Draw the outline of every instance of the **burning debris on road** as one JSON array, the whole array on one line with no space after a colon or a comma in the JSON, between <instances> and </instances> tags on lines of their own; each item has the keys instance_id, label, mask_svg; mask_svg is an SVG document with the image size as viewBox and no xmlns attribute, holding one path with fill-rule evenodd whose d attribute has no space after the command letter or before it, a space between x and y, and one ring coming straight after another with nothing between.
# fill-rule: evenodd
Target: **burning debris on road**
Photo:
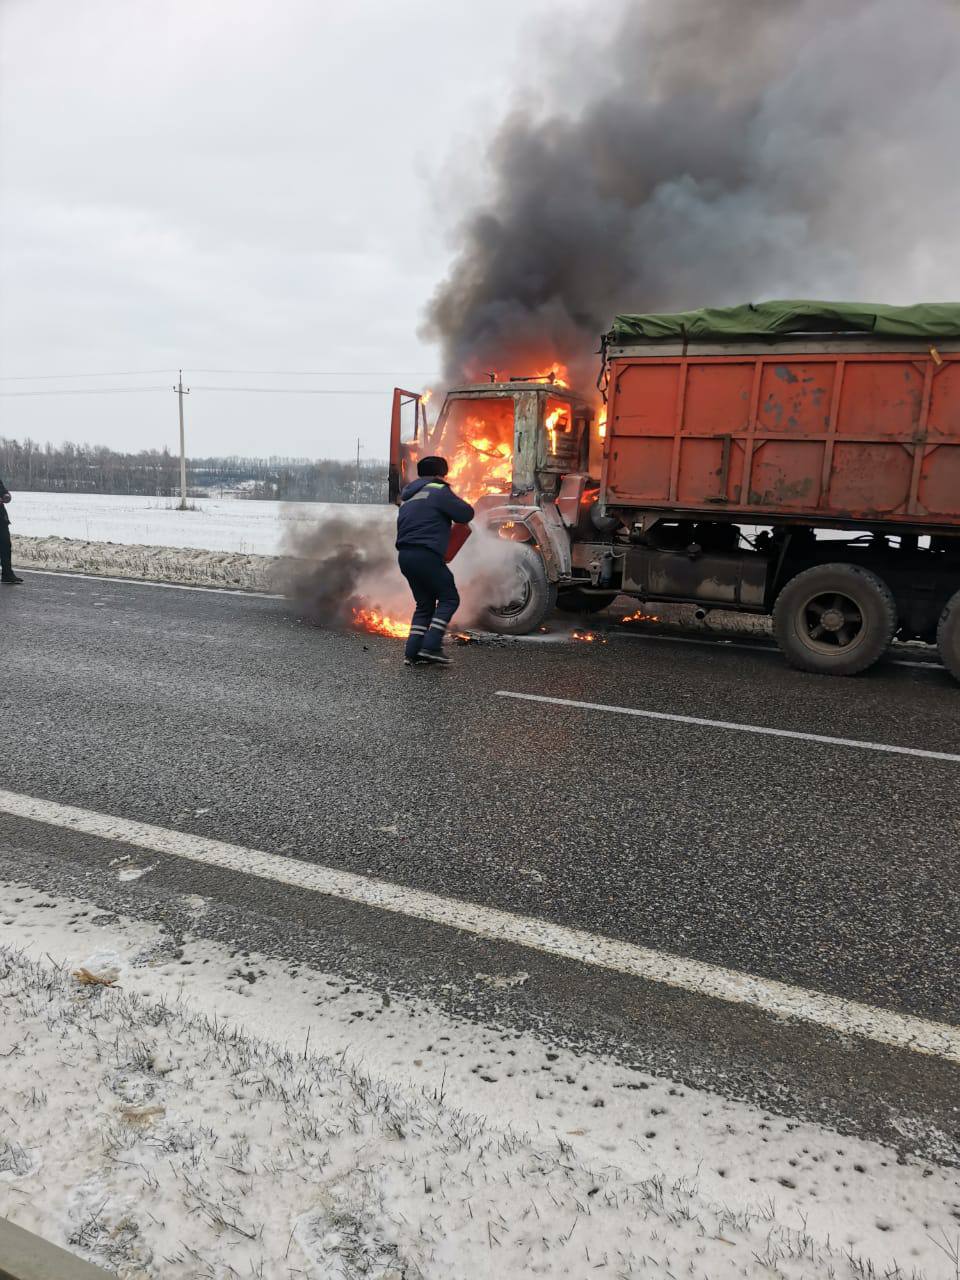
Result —
<instances>
[{"instance_id":1,"label":"burning debris on road","mask_svg":"<svg viewBox=\"0 0 960 1280\"><path fill-rule=\"evenodd\" d=\"M352 611L353 625L358 629L371 633L398 639L405 639L409 636L411 623L387 616L376 610L353 606Z\"/></svg>"}]
</instances>

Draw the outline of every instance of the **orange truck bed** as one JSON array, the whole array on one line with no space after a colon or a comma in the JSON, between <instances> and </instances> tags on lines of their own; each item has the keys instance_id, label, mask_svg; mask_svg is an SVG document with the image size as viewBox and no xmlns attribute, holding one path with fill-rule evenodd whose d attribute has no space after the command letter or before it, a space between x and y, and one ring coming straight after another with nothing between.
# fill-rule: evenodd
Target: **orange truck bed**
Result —
<instances>
[{"instance_id":1,"label":"orange truck bed","mask_svg":"<svg viewBox=\"0 0 960 1280\"><path fill-rule=\"evenodd\" d=\"M802 338L775 346L756 344L703 344L699 350L685 344L643 344L608 350L608 424L603 463L603 500L609 507L674 511L703 518L736 515L758 524L771 517L830 525L865 522L960 530L960 342L934 346L926 342L874 340L804 342Z\"/></svg>"}]
</instances>

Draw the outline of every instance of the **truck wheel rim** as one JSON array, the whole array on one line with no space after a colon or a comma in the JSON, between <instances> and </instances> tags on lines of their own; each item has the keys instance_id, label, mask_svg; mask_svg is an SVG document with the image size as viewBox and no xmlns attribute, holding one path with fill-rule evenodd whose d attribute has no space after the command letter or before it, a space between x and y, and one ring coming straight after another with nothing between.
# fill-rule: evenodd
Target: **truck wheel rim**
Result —
<instances>
[{"instance_id":1,"label":"truck wheel rim","mask_svg":"<svg viewBox=\"0 0 960 1280\"><path fill-rule=\"evenodd\" d=\"M490 612L495 615L504 618L517 616L522 613L527 606L531 596L531 586L529 578L525 574L517 573L517 585L518 593L505 605L497 607L491 607Z\"/></svg>"},{"instance_id":2,"label":"truck wheel rim","mask_svg":"<svg viewBox=\"0 0 960 1280\"><path fill-rule=\"evenodd\" d=\"M800 627L802 636L810 647L820 652L835 654L849 651L858 645L864 636L866 627L862 610L855 599L841 592L821 592L809 598L800 609Z\"/></svg>"}]
</instances>

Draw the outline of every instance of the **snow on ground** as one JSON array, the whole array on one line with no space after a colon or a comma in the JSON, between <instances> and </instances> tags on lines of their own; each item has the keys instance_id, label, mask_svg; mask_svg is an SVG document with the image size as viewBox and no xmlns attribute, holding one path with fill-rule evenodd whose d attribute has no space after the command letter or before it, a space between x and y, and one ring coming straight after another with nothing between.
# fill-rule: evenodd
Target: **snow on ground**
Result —
<instances>
[{"instance_id":1,"label":"snow on ground","mask_svg":"<svg viewBox=\"0 0 960 1280\"><path fill-rule=\"evenodd\" d=\"M8 509L15 534L27 537L56 536L92 542L109 542L164 547L181 547L269 556L281 554L286 537L300 529L308 529L322 518L334 513L363 520L395 515L389 506L353 506L346 504L300 503L231 499L190 499L195 511L178 512L176 499L105 495L72 495L16 491Z\"/></svg>"},{"instance_id":2,"label":"snow on ground","mask_svg":"<svg viewBox=\"0 0 960 1280\"><path fill-rule=\"evenodd\" d=\"M960 1193L954 1171L899 1159L888 1149L565 1050L530 1034L474 1026L422 1001L394 1001L343 980L190 937L173 939L159 928L8 884L0 892L0 1213L134 1280L250 1276L399 1280L530 1276L853 1277L954 1276L960 1231ZM506 1001L527 975L459 973L452 983L494 986ZM193 895L182 903L196 919L214 907Z\"/></svg>"}]
</instances>

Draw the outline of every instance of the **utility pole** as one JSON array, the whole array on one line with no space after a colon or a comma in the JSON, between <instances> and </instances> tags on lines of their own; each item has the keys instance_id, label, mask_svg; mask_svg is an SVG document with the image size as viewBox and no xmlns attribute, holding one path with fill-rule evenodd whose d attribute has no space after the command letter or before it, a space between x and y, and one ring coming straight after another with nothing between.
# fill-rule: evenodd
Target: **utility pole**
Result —
<instances>
[{"instance_id":1,"label":"utility pole","mask_svg":"<svg viewBox=\"0 0 960 1280\"><path fill-rule=\"evenodd\" d=\"M183 389L182 372L180 369L178 383L173 389L178 395L179 422L180 462L180 496L179 510L187 510L187 490L183 397L190 393L189 388Z\"/></svg>"},{"instance_id":2,"label":"utility pole","mask_svg":"<svg viewBox=\"0 0 960 1280\"><path fill-rule=\"evenodd\" d=\"M360 481L361 469L360 458L361 444L359 436L357 442L356 478L355 481L355 504L359 504L360 490Z\"/></svg>"}]
</instances>

